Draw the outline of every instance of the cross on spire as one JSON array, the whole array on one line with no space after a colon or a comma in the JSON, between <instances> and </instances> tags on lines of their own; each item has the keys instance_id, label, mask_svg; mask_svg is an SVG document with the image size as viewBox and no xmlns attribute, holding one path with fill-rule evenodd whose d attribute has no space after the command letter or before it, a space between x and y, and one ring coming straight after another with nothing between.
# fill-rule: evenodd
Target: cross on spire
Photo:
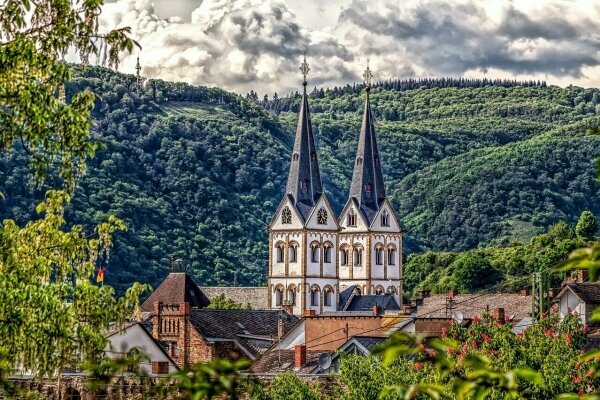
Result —
<instances>
[{"instance_id":1,"label":"cross on spire","mask_svg":"<svg viewBox=\"0 0 600 400\"><path fill-rule=\"evenodd\" d=\"M306 60L306 53L305 51L303 61L300 66L300 68L299 68L303 76L303 85L306 86L307 84L306 78L310 71L311 70Z\"/></svg>"},{"instance_id":2,"label":"cross on spire","mask_svg":"<svg viewBox=\"0 0 600 400\"><path fill-rule=\"evenodd\" d=\"M373 77L372 71L370 70L369 63L370 59L367 59L367 67L363 74L364 81L366 86L367 86L367 89L370 89L372 83Z\"/></svg>"}]
</instances>

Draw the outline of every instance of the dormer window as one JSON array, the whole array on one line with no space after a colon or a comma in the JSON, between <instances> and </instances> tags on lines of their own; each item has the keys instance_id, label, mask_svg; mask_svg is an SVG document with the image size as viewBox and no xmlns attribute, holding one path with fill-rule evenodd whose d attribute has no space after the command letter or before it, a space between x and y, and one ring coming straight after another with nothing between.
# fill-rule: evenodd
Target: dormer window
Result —
<instances>
[{"instance_id":1,"label":"dormer window","mask_svg":"<svg viewBox=\"0 0 600 400\"><path fill-rule=\"evenodd\" d=\"M348 215L347 219L348 225L348 226L355 227L356 225L356 215L355 213L351 211Z\"/></svg>"},{"instance_id":2,"label":"dormer window","mask_svg":"<svg viewBox=\"0 0 600 400\"><path fill-rule=\"evenodd\" d=\"M389 227L390 225L390 216L386 209L384 210L381 216L381 226L384 227Z\"/></svg>"},{"instance_id":3,"label":"dormer window","mask_svg":"<svg viewBox=\"0 0 600 400\"><path fill-rule=\"evenodd\" d=\"M299 157L299 154L298 153L294 153L293 156L293 161L298 161Z\"/></svg>"},{"instance_id":4,"label":"dormer window","mask_svg":"<svg viewBox=\"0 0 600 400\"><path fill-rule=\"evenodd\" d=\"M362 157L358 157L356 161L356 165L359 166L363 165L362 164Z\"/></svg>"},{"instance_id":5,"label":"dormer window","mask_svg":"<svg viewBox=\"0 0 600 400\"><path fill-rule=\"evenodd\" d=\"M292 214L291 215L291 210L287 207L285 207L281 215L282 220L282 224L291 224Z\"/></svg>"},{"instance_id":6,"label":"dormer window","mask_svg":"<svg viewBox=\"0 0 600 400\"><path fill-rule=\"evenodd\" d=\"M302 180L300 183L301 188L304 192L305 191L307 190L308 182L307 180Z\"/></svg>"}]
</instances>

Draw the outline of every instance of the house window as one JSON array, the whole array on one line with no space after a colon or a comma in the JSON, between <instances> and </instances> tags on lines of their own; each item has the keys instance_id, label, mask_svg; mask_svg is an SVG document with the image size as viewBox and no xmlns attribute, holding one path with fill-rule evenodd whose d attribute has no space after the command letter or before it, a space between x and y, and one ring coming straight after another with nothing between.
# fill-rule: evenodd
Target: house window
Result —
<instances>
[{"instance_id":1,"label":"house window","mask_svg":"<svg viewBox=\"0 0 600 400\"><path fill-rule=\"evenodd\" d=\"M331 244L327 243L324 246L324 263L331 263Z\"/></svg>"},{"instance_id":2,"label":"house window","mask_svg":"<svg viewBox=\"0 0 600 400\"><path fill-rule=\"evenodd\" d=\"M319 304L319 292L316 288L311 291L311 306L318 306Z\"/></svg>"},{"instance_id":3,"label":"house window","mask_svg":"<svg viewBox=\"0 0 600 400\"><path fill-rule=\"evenodd\" d=\"M348 226L356 226L356 215L354 212L350 212L348 215L347 219L348 221Z\"/></svg>"},{"instance_id":4,"label":"house window","mask_svg":"<svg viewBox=\"0 0 600 400\"><path fill-rule=\"evenodd\" d=\"M376 246L375 253L376 265L382 265L383 263L383 248L379 246L377 248Z\"/></svg>"},{"instance_id":5,"label":"house window","mask_svg":"<svg viewBox=\"0 0 600 400\"><path fill-rule=\"evenodd\" d=\"M284 262L284 247L283 243L280 243L276 245L276 259L278 263L280 263Z\"/></svg>"},{"instance_id":6,"label":"house window","mask_svg":"<svg viewBox=\"0 0 600 400\"><path fill-rule=\"evenodd\" d=\"M292 263L296 263L297 261L297 244L295 243L291 243L289 249L289 262Z\"/></svg>"},{"instance_id":7,"label":"house window","mask_svg":"<svg viewBox=\"0 0 600 400\"><path fill-rule=\"evenodd\" d=\"M341 263L341 265L348 265L349 261L349 250L347 249L342 249L340 253Z\"/></svg>"},{"instance_id":8,"label":"house window","mask_svg":"<svg viewBox=\"0 0 600 400\"><path fill-rule=\"evenodd\" d=\"M291 210L287 207L286 206L282 212L282 224L291 224L291 221L292 217Z\"/></svg>"},{"instance_id":9,"label":"house window","mask_svg":"<svg viewBox=\"0 0 600 400\"><path fill-rule=\"evenodd\" d=\"M388 250L388 265L395 265L396 253L396 252L395 248L391 247Z\"/></svg>"},{"instance_id":10,"label":"house window","mask_svg":"<svg viewBox=\"0 0 600 400\"><path fill-rule=\"evenodd\" d=\"M282 305L283 297L283 289L281 288L279 288L275 290L275 306L280 306Z\"/></svg>"},{"instance_id":11,"label":"house window","mask_svg":"<svg viewBox=\"0 0 600 400\"><path fill-rule=\"evenodd\" d=\"M331 306L331 300L332 294L330 289L328 288L327 287L324 291L324 306Z\"/></svg>"},{"instance_id":12,"label":"house window","mask_svg":"<svg viewBox=\"0 0 600 400\"><path fill-rule=\"evenodd\" d=\"M170 347L170 353L171 357L178 357L179 353L178 348L178 343L176 342L171 342Z\"/></svg>"},{"instance_id":13,"label":"house window","mask_svg":"<svg viewBox=\"0 0 600 400\"><path fill-rule=\"evenodd\" d=\"M386 211L388 210L384 210L381 216L381 225L384 227L389 227L390 225L390 217L388 212Z\"/></svg>"},{"instance_id":14,"label":"house window","mask_svg":"<svg viewBox=\"0 0 600 400\"><path fill-rule=\"evenodd\" d=\"M295 306L295 291L292 289L288 289L288 303L293 306Z\"/></svg>"},{"instance_id":15,"label":"house window","mask_svg":"<svg viewBox=\"0 0 600 400\"><path fill-rule=\"evenodd\" d=\"M314 244L311 248L311 262L316 263L320 262L319 261L319 249L320 251L318 244Z\"/></svg>"},{"instance_id":16,"label":"house window","mask_svg":"<svg viewBox=\"0 0 600 400\"><path fill-rule=\"evenodd\" d=\"M363 265L362 264L362 249L358 248L355 248L353 253L353 257L354 265L357 266Z\"/></svg>"}]
</instances>

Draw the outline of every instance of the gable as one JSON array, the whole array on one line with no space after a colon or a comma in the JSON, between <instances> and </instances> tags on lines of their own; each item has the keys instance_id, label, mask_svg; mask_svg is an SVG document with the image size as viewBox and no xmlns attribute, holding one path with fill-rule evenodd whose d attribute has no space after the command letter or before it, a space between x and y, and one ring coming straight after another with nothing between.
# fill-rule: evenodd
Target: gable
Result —
<instances>
[{"instance_id":1,"label":"gable","mask_svg":"<svg viewBox=\"0 0 600 400\"><path fill-rule=\"evenodd\" d=\"M398 220L394 211L388 199L385 199L380 208L373 219L370 229L373 231L390 232L397 233L401 232L401 229ZM389 226L382 226L382 216L387 212L388 218Z\"/></svg>"},{"instance_id":2,"label":"gable","mask_svg":"<svg viewBox=\"0 0 600 400\"><path fill-rule=\"evenodd\" d=\"M269 229L274 230L289 230L302 229L304 225L304 220L293 203L291 196L285 195L280 204L269 225ZM291 215L291 223L287 224L283 224L282 215L287 209Z\"/></svg>"},{"instance_id":3,"label":"gable","mask_svg":"<svg viewBox=\"0 0 600 400\"><path fill-rule=\"evenodd\" d=\"M349 230L364 231L368 230L368 225L365 219L363 213L359 209L358 205L355 199L351 198L346 204L339 217L338 220L339 225L345 230ZM356 215L356 226L348 226L348 214L353 213Z\"/></svg>"},{"instance_id":4,"label":"gable","mask_svg":"<svg viewBox=\"0 0 600 400\"><path fill-rule=\"evenodd\" d=\"M317 203L309 215L306 223L306 227L313 230L337 230L339 227L336 216L327 199L325 195L321 195ZM326 215L326 223L324 224L320 223L319 218L322 212Z\"/></svg>"}]
</instances>

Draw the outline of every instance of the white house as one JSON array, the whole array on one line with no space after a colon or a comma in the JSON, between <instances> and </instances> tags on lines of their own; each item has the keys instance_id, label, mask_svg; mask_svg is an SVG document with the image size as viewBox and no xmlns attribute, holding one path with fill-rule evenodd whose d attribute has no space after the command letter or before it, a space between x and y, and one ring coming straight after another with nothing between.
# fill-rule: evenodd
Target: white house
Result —
<instances>
[{"instance_id":1,"label":"white house","mask_svg":"<svg viewBox=\"0 0 600 400\"><path fill-rule=\"evenodd\" d=\"M600 305L600 282L580 282L568 284L563 288L555 298L553 302L558 303L559 309L559 313L561 320L569 313L574 313L580 317L582 323L587 324L590 322L591 315L594 309Z\"/></svg>"}]
</instances>

